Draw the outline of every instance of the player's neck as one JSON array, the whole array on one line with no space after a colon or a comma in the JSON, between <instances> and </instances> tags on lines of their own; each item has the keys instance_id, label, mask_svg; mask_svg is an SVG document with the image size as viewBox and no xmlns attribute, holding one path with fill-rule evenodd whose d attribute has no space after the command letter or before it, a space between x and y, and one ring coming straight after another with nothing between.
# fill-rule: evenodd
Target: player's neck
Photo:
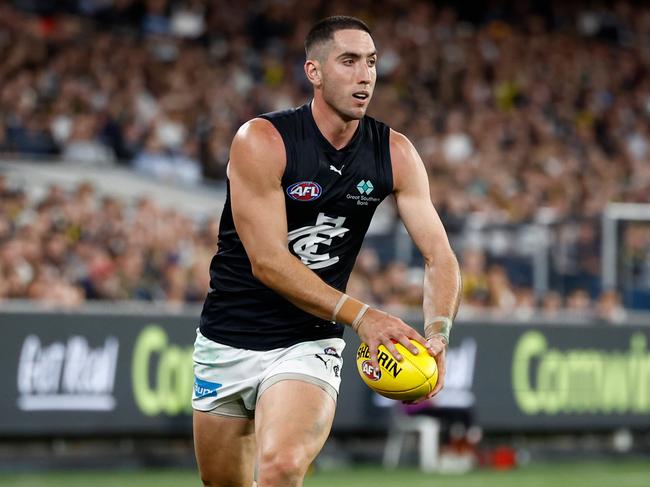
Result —
<instances>
[{"instance_id":1,"label":"player's neck","mask_svg":"<svg viewBox=\"0 0 650 487\"><path fill-rule=\"evenodd\" d=\"M340 115L333 110L321 99L315 97L311 104L311 109L313 118L318 128L322 134L334 148L340 149L346 146L350 141L354 135L359 124L359 120L355 120L347 121L342 119Z\"/></svg>"}]
</instances>

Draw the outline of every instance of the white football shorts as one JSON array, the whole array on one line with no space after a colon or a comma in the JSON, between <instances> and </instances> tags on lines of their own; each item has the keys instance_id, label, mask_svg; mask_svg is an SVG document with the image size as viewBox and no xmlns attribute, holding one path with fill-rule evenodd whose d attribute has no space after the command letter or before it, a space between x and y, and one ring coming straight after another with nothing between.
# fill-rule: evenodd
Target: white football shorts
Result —
<instances>
[{"instance_id":1,"label":"white football shorts","mask_svg":"<svg viewBox=\"0 0 650 487\"><path fill-rule=\"evenodd\" d=\"M212 341L202 335L197 328L197 336L194 346L193 358L194 366L194 387L192 405L195 410L233 417L253 418L256 404L260 396L272 385L283 380L297 380L314 384L323 388L336 402L341 380L342 362L342 354L345 344L344 339L334 338L299 343L286 348L279 348L266 351L259 351L235 348Z\"/></svg>"}]
</instances>

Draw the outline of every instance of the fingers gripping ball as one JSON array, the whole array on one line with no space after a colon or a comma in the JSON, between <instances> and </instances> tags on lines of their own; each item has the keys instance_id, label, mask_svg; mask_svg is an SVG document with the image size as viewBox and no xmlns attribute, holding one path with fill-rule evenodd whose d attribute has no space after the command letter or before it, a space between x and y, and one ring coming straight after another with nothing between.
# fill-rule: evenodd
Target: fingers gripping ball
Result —
<instances>
[{"instance_id":1,"label":"fingers gripping ball","mask_svg":"<svg viewBox=\"0 0 650 487\"><path fill-rule=\"evenodd\" d=\"M370 360L369 346L362 342L357 352L357 369L363 381L374 391L388 398L406 401L414 400L425 396L435 388L438 378L438 368L435 360L422 345L412 340L413 344L418 348L420 354L414 355L399 343L394 344L398 351L402 354L403 360L399 363L383 345L378 346L378 356L379 370L374 370Z\"/></svg>"}]
</instances>

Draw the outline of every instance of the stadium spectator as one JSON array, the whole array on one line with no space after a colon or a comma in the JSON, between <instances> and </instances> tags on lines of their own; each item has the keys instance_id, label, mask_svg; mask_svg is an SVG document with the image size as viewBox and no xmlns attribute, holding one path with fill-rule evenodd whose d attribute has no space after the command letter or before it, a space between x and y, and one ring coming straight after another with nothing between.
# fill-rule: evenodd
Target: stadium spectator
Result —
<instances>
[{"instance_id":1,"label":"stadium spectator","mask_svg":"<svg viewBox=\"0 0 650 487\"><path fill-rule=\"evenodd\" d=\"M470 248L463 253L461 261L463 289L463 304L475 307L483 307L487 305L489 293L489 288L487 280L485 256L484 252L477 248Z\"/></svg>"},{"instance_id":2,"label":"stadium spectator","mask_svg":"<svg viewBox=\"0 0 650 487\"><path fill-rule=\"evenodd\" d=\"M543 317L552 319L558 317L560 312L563 307L563 303L562 296L559 292L555 291L549 291L542 297L541 310L541 314Z\"/></svg>"},{"instance_id":3,"label":"stadium spectator","mask_svg":"<svg viewBox=\"0 0 650 487\"><path fill-rule=\"evenodd\" d=\"M487 271L486 277L488 289L488 305L493 308L507 312L514 310L516 303L516 296L505 270L502 266L492 265Z\"/></svg>"},{"instance_id":4,"label":"stadium spectator","mask_svg":"<svg viewBox=\"0 0 650 487\"><path fill-rule=\"evenodd\" d=\"M77 162L91 164L104 164L114 162L115 157L113 150L101 143L98 137L98 116L89 114L87 115L78 115L72 122L71 132L69 138L62 142L63 148L62 153L62 157L67 160Z\"/></svg>"},{"instance_id":5,"label":"stadium spectator","mask_svg":"<svg viewBox=\"0 0 650 487\"><path fill-rule=\"evenodd\" d=\"M613 324L617 324L623 322L626 317L626 313L623 307L619 293L615 290L610 289L603 292L599 297L596 304L596 314L598 318Z\"/></svg>"},{"instance_id":6,"label":"stadium spectator","mask_svg":"<svg viewBox=\"0 0 650 487\"><path fill-rule=\"evenodd\" d=\"M566 303L566 307L568 311L577 315L581 315L582 314L586 315L589 310L591 306L591 299L589 294L586 290L582 289L575 289L567 296Z\"/></svg>"}]
</instances>

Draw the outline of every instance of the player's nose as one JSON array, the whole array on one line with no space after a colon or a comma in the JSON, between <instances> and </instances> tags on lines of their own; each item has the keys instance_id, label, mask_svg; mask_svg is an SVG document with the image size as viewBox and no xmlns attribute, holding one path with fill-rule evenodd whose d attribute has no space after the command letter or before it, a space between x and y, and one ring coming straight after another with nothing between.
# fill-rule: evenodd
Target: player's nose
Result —
<instances>
[{"instance_id":1,"label":"player's nose","mask_svg":"<svg viewBox=\"0 0 650 487\"><path fill-rule=\"evenodd\" d=\"M358 82L360 84L370 85L372 81L372 68L364 63L359 63L360 69L357 70Z\"/></svg>"}]
</instances>

